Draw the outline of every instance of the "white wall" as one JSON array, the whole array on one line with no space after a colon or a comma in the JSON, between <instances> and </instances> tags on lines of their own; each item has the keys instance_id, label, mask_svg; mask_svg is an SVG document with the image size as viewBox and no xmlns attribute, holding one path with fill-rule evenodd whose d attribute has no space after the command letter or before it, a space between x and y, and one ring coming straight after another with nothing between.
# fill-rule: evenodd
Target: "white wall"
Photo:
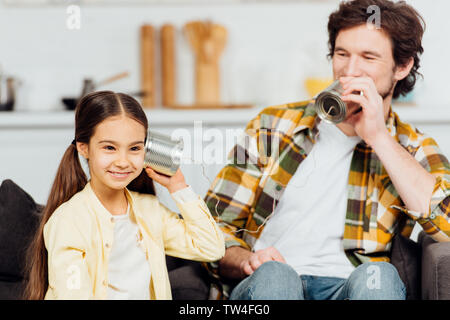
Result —
<instances>
[{"instance_id":1,"label":"white wall","mask_svg":"<svg viewBox=\"0 0 450 320\"><path fill-rule=\"evenodd\" d=\"M80 94L82 78L89 76L99 80L115 73L127 70L131 72L131 76L112 85L108 88L125 92L139 91L139 28L141 24L148 23L158 26L168 22L175 24L180 29L188 21L195 19L211 19L226 26L229 31L229 42L222 60L222 101L235 103L248 102L264 106L308 98L303 87L303 78L314 75L330 75L330 69L325 56L327 52L327 39L326 26L328 14L337 7L338 1L325 1L305 1L280 3L201 5L197 4L183 5L81 6L81 30L69 30L66 26L67 17L66 6L17 8L0 5L0 64L5 72L20 77L23 81L18 98L17 110L45 110L62 109L60 97ZM426 80L417 90L417 100L426 108L450 104L450 95L444 96L442 92L449 92L450 64L446 57L450 49L450 43L447 39L450 31L450 21L445 14L450 11L450 2L446 0L409 0L423 15L428 25L424 40L425 51L422 62L422 70ZM191 51L180 30L178 42L178 102L189 103L193 101L193 64Z\"/></svg>"}]
</instances>

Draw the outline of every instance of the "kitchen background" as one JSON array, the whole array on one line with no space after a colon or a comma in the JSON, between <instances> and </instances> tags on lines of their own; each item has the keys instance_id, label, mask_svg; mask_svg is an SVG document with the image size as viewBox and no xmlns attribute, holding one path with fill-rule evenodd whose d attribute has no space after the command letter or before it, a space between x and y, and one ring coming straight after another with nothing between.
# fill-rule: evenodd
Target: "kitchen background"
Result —
<instances>
[{"instance_id":1,"label":"kitchen background","mask_svg":"<svg viewBox=\"0 0 450 320\"><path fill-rule=\"evenodd\" d=\"M161 107L161 94L157 91L155 109L148 109L147 113L151 126L167 133L181 127L192 131L194 121L202 120L205 127L221 130L228 128L241 129L264 106L307 99L309 95L304 82L309 78L331 78L331 65L326 58L327 50L327 20L330 13L338 7L338 0L259 1L232 0L204 1L175 0L165 4L164 0L119 1L83 1L50 1L2 0L0 4L0 63L2 77L12 76L19 80L13 112L0 112L0 181L10 177L41 203L45 202L60 157L73 138L73 113L64 109L61 98L78 96L83 88L83 79L90 78L99 81L121 72L128 72L128 76L99 88L135 94L141 90L140 27L147 23L158 29L166 22L176 26L176 99L179 104L193 104L195 100L194 74L195 70L194 56L189 43L181 30L186 23L195 20L210 20L225 27L229 36L220 61L220 101L225 104L252 104L254 108L226 110L168 110ZM450 47L448 37L450 30L450 2L446 0L408 0L425 18L427 27L423 41L424 52L421 63L425 81L419 81L413 95L395 108L406 119L436 138L446 154L450 155L450 80L450 63L447 57ZM209 183L223 164L205 167L190 165L186 176L199 194L205 194ZM80 29L70 27L71 13L66 10L71 4L80 5ZM159 91L161 85L158 70L155 85ZM207 179L198 178L205 171ZM169 207L173 207L165 194Z\"/></svg>"},{"instance_id":2,"label":"kitchen background","mask_svg":"<svg viewBox=\"0 0 450 320\"><path fill-rule=\"evenodd\" d=\"M16 109L30 111L62 110L61 97L81 93L83 77L91 77L98 81L121 71L130 71L130 77L111 84L108 88L128 92L138 91L140 86L139 29L142 24L151 24L158 28L165 23L173 23L177 28L177 93L179 102L190 104L193 100L193 55L188 43L180 31L187 21L210 19L228 28L228 41L221 58L222 98L224 102L267 105L299 100L307 97L303 84L304 78L330 76L330 67L325 57L327 52L327 16L338 6L338 1L256 1L249 3L236 1L229 3L208 5L203 3L158 5L80 5L80 29L69 29L66 25L68 18L67 5L53 6L31 6L13 7L0 4L0 38L2 42L0 53L0 64L4 73L13 75L24 81L17 98ZM450 64L445 61L446 53L450 51L448 36L450 24L447 14L450 10L450 2L446 0L417 0L408 2L417 8L428 24L423 43L425 50L422 60L422 70L426 80L417 90L415 97L419 104L429 109L437 105L449 105L450 95L442 94L450 88L449 76Z\"/></svg>"}]
</instances>

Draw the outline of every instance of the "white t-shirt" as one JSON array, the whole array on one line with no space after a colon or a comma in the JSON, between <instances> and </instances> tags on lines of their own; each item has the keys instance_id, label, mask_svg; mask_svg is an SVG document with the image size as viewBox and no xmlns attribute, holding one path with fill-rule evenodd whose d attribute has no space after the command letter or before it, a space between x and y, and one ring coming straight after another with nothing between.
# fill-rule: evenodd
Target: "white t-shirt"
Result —
<instances>
[{"instance_id":1,"label":"white t-shirt","mask_svg":"<svg viewBox=\"0 0 450 320\"><path fill-rule=\"evenodd\" d=\"M342 241L343 237L347 204L348 176L354 148L361 140L358 136L348 137L334 125L321 121L318 126L319 133L316 143L307 157L301 164L289 182L277 206L273 215L268 221L260 237L255 243L254 251L272 246L280 252L288 264L292 266L298 274L347 278L354 269L344 252Z\"/></svg>"},{"instance_id":2,"label":"white t-shirt","mask_svg":"<svg viewBox=\"0 0 450 320\"><path fill-rule=\"evenodd\" d=\"M146 300L150 299L149 290L151 275L151 271L142 242L140 238L139 227L129 217L130 206L128 204L127 213L122 215L111 215L114 220L114 239L109 258L108 265L108 279L107 300ZM187 202L196 200L198 197L193 191L191 187L187 187L172 194L171 195L174 200L179 203Z\"/></svg>"},{"instance_id":3,"label":"white t-shirt","mask_svg":"<svg viewBox=\"0 0 450 320\"><path fill-rule=\"evenodd\" d=\"M129 212L130 206L128 205L127 213L122 215L113 215L114 221L114 240L109 257L108 268L108 284L107 295L108 299L113 300L117 299L124 300L149 300L149 288L151 273L148 261L139 236L139 229L136 223L132 222L129 216Z\"/></svg>"}]
</instances>

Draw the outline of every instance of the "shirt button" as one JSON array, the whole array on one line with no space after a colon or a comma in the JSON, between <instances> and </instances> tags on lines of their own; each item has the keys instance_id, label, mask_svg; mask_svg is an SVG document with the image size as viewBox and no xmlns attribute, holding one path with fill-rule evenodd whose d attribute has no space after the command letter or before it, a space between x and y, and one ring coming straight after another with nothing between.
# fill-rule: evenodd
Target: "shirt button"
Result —
<instances>
[{"instance_id":1,"label":"shirt button","mask_svg":"<svg viewBox=\"0 0 450 320\"><path fill-rule=\"evenodd\" d=\"M105 246L106 248L110 248L110 247L109 243L106 243Z\"/></svg>"},{"instance_id":2,"label":"shirt button","mask_svg":"<svg viewBox=\"0 0 450 320\"><path fill-rule=\"evenodd\" d=\"M430 219L435 219L436 217L437 216L433 213L431 214L430 215Z\"/></svg>"},{"instance_id":3,"label":"shirt button","mask_svg":"<svg viewBox=\"0 0 450 320\"><path fill-rule=\"evenodd\" d=\"M110 218L111 223L114 223L115 221L113 217Z\"/></svg>"},{"instance_id":4,"label":"shirt button","mask_svg":"<svg viewBox=\"0 0 450 320\"><path fill-rule=\"evenodd\" d=\"M278 185L276 187L277 192L278 190L279 192L282 188L282 186Z\"/></svg>"}]
</instances>

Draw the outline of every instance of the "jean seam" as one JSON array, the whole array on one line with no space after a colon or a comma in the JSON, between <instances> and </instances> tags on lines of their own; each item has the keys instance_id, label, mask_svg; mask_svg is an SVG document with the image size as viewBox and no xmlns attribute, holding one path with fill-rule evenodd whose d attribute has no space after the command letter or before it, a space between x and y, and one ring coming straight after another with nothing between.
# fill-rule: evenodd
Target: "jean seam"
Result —
<instances>
[{"instance_id":1,"label":"jean seam","mask_svg":"<svg viewBox=\"0 0 450 320\"><path fill-rule=\"evenodd\" d=\"M253 300L253 287L251 286L249 286L247 292L247 294L250 300Z\"/></svg>"},{"instance_id":2,"label":"jean seam","mask_svg":"<svg viewBox=\"0 0 450 320\"><path fill-rule=\"evenodd\" d=\"M306 301L308 299L307 290L307 281L301 278L300 278L302 285L303 293L303 297Z\"/></svg>"}]
</instances>

